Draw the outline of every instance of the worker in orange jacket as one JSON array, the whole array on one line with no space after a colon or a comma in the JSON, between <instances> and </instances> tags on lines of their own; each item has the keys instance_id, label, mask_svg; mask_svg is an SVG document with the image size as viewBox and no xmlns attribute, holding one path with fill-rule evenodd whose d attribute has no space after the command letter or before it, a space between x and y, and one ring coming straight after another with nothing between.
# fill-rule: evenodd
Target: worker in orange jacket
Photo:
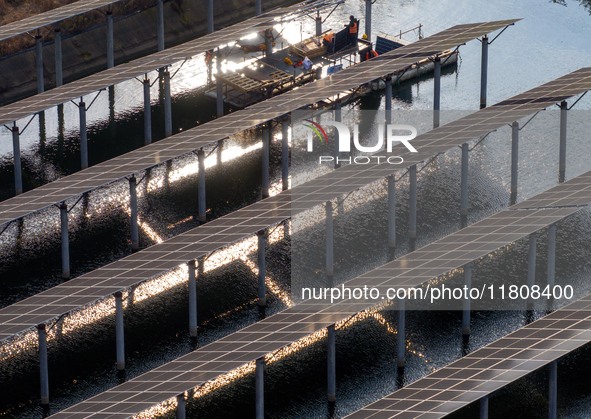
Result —
<instances>
[{"instance_id":1,"label":"worker in orange jacket","mask_svg":"<svg viewBox=\"0 0 591 419\"><path fill-rule=\"evenodd\" d=\"M349 31L348 35L349 39L349 43L356 46L357 44L358 38L359 20L357 19L352 15L351 14L349 24L345 25L345 27L348 27Z\"/></svg>"}]
</instances>

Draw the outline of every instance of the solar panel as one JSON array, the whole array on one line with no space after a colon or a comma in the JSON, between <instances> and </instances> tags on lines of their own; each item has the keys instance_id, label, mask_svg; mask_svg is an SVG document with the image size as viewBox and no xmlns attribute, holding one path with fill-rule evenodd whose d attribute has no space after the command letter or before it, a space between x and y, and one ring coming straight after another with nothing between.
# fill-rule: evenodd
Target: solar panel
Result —
<instances>
[{"instance_id":1,"label":"solar panel","mask_svg":"<svg viewBox=\"0 0 591 419\"><path fill-rule=\"evenodd\" d=\"M382 61L376 64L368 61L346 69L326 79L306 85L295 90L254 105L241 111L233 112L214 121L185 131L168 138L94 166L0 203L0 224L8 222L72 197L119 180L132 173L150 168L161 162L164 156L171 158L185 154L218 141L305 106L389 74L401 71L418 61L417 57L405 58L404 54L415 54L421 51L427 51L429 56L433 50L431 43L435 42L442 47L440 52L481 35L494 28L500 28L517 20L480 23L451 28L407 46L402 47L391 52L404 55L395 61ZM8 122L35 111L31 108L39 105L31 100L29 107L22 111L16 104L0 109L0 119L9 114ZM3 114L2 109L11 108ZM119 70L108 73L114 75ZM211 132L216 128L215 135ZM151 160L154 164L146 163ZM30 99L42 96L38 95Z\"/></svg>"},{"instance_id":2,"label":"solar panel","mask_svg":"<svg viewBox=\"0 0 591 419\"><path fill-rule=\"evenodd\" d=\"M122 0L79 0L79 1L66 5L35 15L26 18L21 20L9 23L0 27L0 41L8 39L43 27L57 23L63 20L83 14L96 9L117 3Z\"/></svg>"},{"instance_id":3,"label":"solar panel","mask_svg":"<svg viewBox=\"0 0 591 419\"><path fill-rule=\"evenodd\" d=\"M305 301L242 329L205 346L58 413L55 417L67 417L72 414L98 415L110 412L126 412L136 414L152 406L212 380L241 366L273 352L373 306L375 302L345 299L332 303L321 301ZM496 250L576 212L579 208L520 210L510 208L437 241L425 247L346 282L344 287L356 287L368 284L383 291L388 288L404 286L419 286ZM582 331L579 315L568 327L577 332L564 337L544 353L559 355L576 348L591 340L587 325ZM477 376L478 372L450 384L455 385L462 381L469 383L471 378L479 377L483 382L496 379L506 384L513 375L504 374L502 370L497 375ZM508 237L506 241L500 240L497 233L508 225L514 227L516 233ZM557 186L555 190L575 189L573 180ZM567 308L556 312L562 318L568 318L571 311ZM439 257L432 259L422 257L425 252L438 252ZM521 359L522 348L513 348L514 359ZM586 297L584 309L591 308L591 298ZM587 187L591 172L584 175L587 180L580 185ZM470 253L469 259L462 255L459 247ZM426 274L420 275L421 267L429 265ZM446 402L442 400L441 408L448 408ZM456 243L450 251L449 242ZM543 216L543 224L536 220ZM478 356L478 350L471 357ZM591 317L591 309L586 316ZM454 405L454 410L461 405Z\"/></svg>"},{"instance_id":4,"label":"solar panel","mask_svg":"<svg viewBox=\"0 0 591 419\"><path fill-rule=\"evenodd\" d=\"M0 339L5 339L36 324L54 318L56 307L61 307L64 313L83 305L91 303L116 291L144 281L173 269L181 263L207 254L255 233L264 226L271 226L291 217L291 215L311 208L391 174L394 169L389 165L366 167L368 166L351 165L329 173L295 188L232 213L230 223L225 216L149 248L39 294L41 299L32 297L0 310ZM544 103L536 102L536 106L525 113L518 109L524 104L505 105L486 108L417 137L413 142L420 149L420 144L434 144L425 159L474 137L474 131L480 129L480 124L494 115L495 126L486 125L482 135L505 124L517 116L526 116L536 111ZM516 209L531 208L523 213L533 215L538 208L547 206L553 215L551 208L584 205L589 195L591 175L586 174L568 182L572 190L561 185L516 206ZM541 92L553 89L554 84L564 85L564 79L579 81L589 77L589 69L582 69L544 85L547 90L537 90ZM469 138L458 134L451 139L446 139L453 130L450 126L460 127L471 132ZM396 166L397 171L421 160L405 157L405 164ZM578 208L566 208L556 212L565 216ZM0 209L5 210L7 203L22 198L19 196L0 204ZM34 204L23 203L21 211L30 211ZM119 169L116 162L112 160L107 163L114 171ZM82 172L65 178L83 179ZM485 248L495 247L495 242L480 244ZM348 185L335 191L333 184ZM64 296L69 294L77 298L65 301ZM215 243L210 239L218 235ZM67 287L75 287L70 291L66 292ZM54 186L58 181L45 186ZM218 238L224 234L224 241ZM240 234L233 233L239 228ZM228 115L235 116L238 112Z\"/></svg>"},{"instance_id":5,"label":"solar panel","mask_svg":"<svg viewBox=\"0 0 591 419\"><path fill-rule=\"evenodd\" d=\"M370 404L346 417L352 419L402 417L433 418L447 415L480 399L590 342L591 334L589 328L591 317L591 293L581 299L509 334L432 373L421 379Z\"/></svg>"}]
</instances>

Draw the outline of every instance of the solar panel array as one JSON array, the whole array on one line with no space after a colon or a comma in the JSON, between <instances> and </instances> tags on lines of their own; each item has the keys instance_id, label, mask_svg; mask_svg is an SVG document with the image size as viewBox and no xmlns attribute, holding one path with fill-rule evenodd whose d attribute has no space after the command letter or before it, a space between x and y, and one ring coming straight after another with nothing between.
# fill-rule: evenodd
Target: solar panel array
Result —
<instances>
[{"instance_id":1,"label":"solar panel array","mask_svg":"<svg viewBox=\"0 0 591 419\"><path fill-rule=\"evenodd\" d=\"M310 84L252 106L244 110L235 112L160 141L99 164L7 200L0 203L0 224L6 223L59 202L124 178L132 173L145 170L162 162L193 151L305 106L389 74L401 71L420 59L440 52L512 23L516 20L499 21L457 26L398 49L369 61L348 68L328 78ZM41 105L31 102L31 106L36 106L37 111L51 105ZM25 116L34 111L30 108L24 112ZM92 91L100 88L101 84L93 87ZM16 113L21 111L10 104ZM87 89L86 85L75 89ZM17 117L11 114L9 121ZM132 77L130 72L125 79ZM37 101L42 95L36 95ZM82 90L75 95L83 94Z\"/></svg>"},{"instance_id":2,"label":"solar panel array","mask_svg":"<svg viewBox=\"0 0 591 419\"><path fill-rule=\"evenodd\" d=\"M558 359L591 341L591 294L511 333L503 338L489 344L419 380L374 402L346 417L352 419L419 418L423 419L440 418L484 397L512 382Z\"/></svg>"},{"instance_id":3,"label":"solar panel array","mask_svg":"<svg viewBox=\"0 0 591 419\"><path fill-rule=\"evenodd\" d=\"M73 3L66 5L17 21L0 26L0 41L4 40L50 25L57 23L66 19L74 17L102 7L106 7L119 2L122 0L80 0Z\"/></svg>"},{"instance_id":4,"label":"solar panel array","mask_svg":"<svg viewBox=\"0 0 591 419\"><path fill-rule=\"evenodd\" d=\"M189 58L230 42L236 41L254 31L259 31L278 23L279 19L284 16L296 12L301 8L301 3L291 6L278 8L266 13L248 19L199 38L117 66L44 92L0 108L0 124L5 124L77 98L106 88Z\"/></svg>"},{"instance_id":5,"label":"solar panel array","mask_svg":"<svg viewBox=\"0 0 591 419\"><path fill-rule=\"evenodd\" d=\"M189 260L200 257L289 218L293 214L309 209L375 181L420 160L448 150L452 147L476 136L484 134L516 119L516 115L526 116L547 105L547 101L540 101L529 93L533 91L551 92L553 98L564 98L563 89L572 95L584 88L591 88L591 69L582 69L543 85L544 89L536 88L514 98L528 96L537 105L519 104L508 104L486 108L417 137L413 142L419 151L420 158L409 157L402 165L362 165L346 166L276 196L271 197L189 231L160 244L151 247L0 310L0 339L4 339L84 305L92 303L113 293L164 273ZM582 176L568 183L574 190L562 187L552 189L535 200L526 201L535 204L548 195L554 197L553 205L584 201L591 193L587 186L588 176ZM509 233L499 238L503 241L512 241L522 236ZM568 214L568 209L558 210L557 214ZM475 254L469 252L466 257L473 260ZM521 111L522 106L527 106L527 114ZM522 214L534 214L533 209ZM570 87L573 83L577 85L577 90ZM459 133L454 136L452 126ZM501 115L494 109L503 109ZM579 80L587 80L586 84L581 84ZM486 126L485 130L480 128L481 123ZM489 249L494 243L484 245Z\"/></svg>"},{"instance_id":6,"label":"solar panel array","mask_svg":"<svg viewBox=\"0 0 591 419\"><path fill-rule=\"evenodd\" d=\"M56 418L98 417L105 414L122 415L136 414L170 398L201 385L248 363L284 347L373 306L375 302L345 299L332 303L321 300L307 300L220 339L197 350L161 366L56 414ZM385 295L385 290L394 287L415 287L449 272L575 213L579 208L520 210L508 209L448 236L425 247L346 282L345 287L361 287L365 285L380 289L381 295ZM587 330L584 334L576 324L571 324L572 330L559 336L568 343L546 340L557 345L550 345L552 355L558 353L562 354L591 340L591 333ZM579 185L584 191L591 186L591 171L581 177L554 188L555 192L567 189L574 191ZM484 374L479 377L484 380L497 376L506 383L512 379L512 375L499 371L488 375ZM508 356L521 352L520 344L514 338L507 341L509 347ZM560 201L562 205L568 205L579 198L565 197ZM578 311L578 316L591 317L591 311ZM545 332L549 338L556 333ZM458 375L458 379L468 378Z\"/></svg>"}]
</instances>

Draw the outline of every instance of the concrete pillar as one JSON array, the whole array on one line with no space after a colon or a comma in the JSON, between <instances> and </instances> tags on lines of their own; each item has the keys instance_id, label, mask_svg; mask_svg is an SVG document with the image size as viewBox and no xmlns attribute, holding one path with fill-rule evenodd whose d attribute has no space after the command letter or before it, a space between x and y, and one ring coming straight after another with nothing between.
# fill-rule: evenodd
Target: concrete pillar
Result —
<instances>
[{"instance_id":1,"label":"concrete pillar","mask_svg":"<svg viewBox=\"0 0 591 419\"><path fill-rule=\"evenodd\" d=\"M172 119L171 98L170 75L168 68L166 68L163 73L164 85L164 104L165 126L165 137L168 137L172 135Z\"/></svg>"},{"instance_id":2,"label":"concrete pillar","mask_svg":"<svg viewBox=\"0 0 591 419\"><path fill-rule=\"evenodd\" d=\"M320 15L320 13L318 10L317 15L315 18L315 34L316 36L320 36L322 33L322 19Z\"/></svg>"},{"instance_id":3,"label":"concrete pillar","mask_svg":"<svg viewBox=\"0 0 591 419\"><path fill-rule=\"evenodd\" d=\"M176 417L178 419L186 419L186 404L184 394L179 394L181 395L177 395L176 400L177 400Z\"/></svg>"},{"instance_id":4,"label":"concrete pillar","mask_svg":"<svg viewBox=\"0 0 591 419\"><path fill-rule=\"evenodd\" d=\"M516 203L518 184L518 160L519 138L519 123L515 121L512 124L512 133L511 156L511 183L510 204L513 205Z\"/></svg>"},{"instance_id":5,"label":"concrete pillar","mask_svg":"<svg viewBox=\"0 0 591 419\"><path fill-rule=\"evenodd\" d=\"M549 386L548 409L548 419L556 419L557 415L557 361L555 360L549 364Z\"/></svg>"},{"instance_id":6,"label":"concrete pillar","mask_svg":"<svg viewBox=\"0 0 591 419\"><path fill-rule=\"evenodd\" d=\"M556 224L552 224L548 227L547 236L547 283L551 289L555 283L555 268L556 246Z\"/></svg>"},{"instance_id":7,"label":"concrete pillar","mask_svg":"<svg viewBox=\"0 0 591 419\"><path fill-rule=\"evenodd\" d=\"M262 0L255 0L255 13L257 16L262 14Z\"/></svg>"},{"instance_id":8,"label":"concrete pillar","mask_svg":"<svg viewBox=\"0 0 591 419\"><path fill-rule=\"evenodd\" d=\"M202 148L198 150L198 166L199 170L198 175L198 220L201 224L206 222L206 181L205 176L206 172L205 167L205 154Z\"/></svg>"},{"instance_id":9,"label":"concrete pillar","mask_svg":"<svg viewBox=\"0 0 591 419\"><path fill-rule=\"evenodd\" d=\"M372 15L372 1L374 0L365 0L365 34L367 35L367 39L371 42L371 37Z\"/></svg>"},{"instance_id":10,"label":"concrete pillar","mask_svg":"<svg viewBox=\"0 0 591 419\"><path fill-rule=\"evenodd\" d=\"M256 419L264 419L264 374L265 362L264 358L260 358L256 360L256 368L255 373L256 377L255 382L256 404Z\"/></svg>"},{"instance_id":11,"label":"concrete pillar","mask_svg":"<svg viewBox=\"0 0 591 419\"><path fill-rule=\"evenodd\" d=\"M214 31L214 1L212 0L208 0L207 15L208 33L213 33Z\"/></svg>"},{"instance_id":12,"label":"concrete pillar","mask_svg":"<svg viewBox=\"0 0 591 419\"><path fill-rule=\"evenodd\" d=\"M334 324L327 327L328 336L327 343L327 398L329 402L336 402L336 339L335 326Z\"/></svg>"},{"instance_id":13,"label":"concrete pillar","mask_svg":"<svg viewBox=\"0 0 591 419\"><path fill-rule=\"evenodd\" d=\"M144 111L144 137L145 145L151 144L152 140L151 106L150 91L150 80L146 77L143 82Z\"/></svg>"},{"instance_id":14,"label":"concrete pillar","mask_svg":"<svg viewBox=\"0 0 591 419\"><path fill-rule=\"evenodd\" d=\"M197 337L198 331L197 303L197 287L195 270L196 268L195 260L188 261L188 274L189 308L189 327L190 337L194 338Z\"/></svg>"},{"instance_id":15,"label":"concrete pillar","mask_svg":"<svg viewBox=\"0 0 591 419\"><path fill-rule=\"evenodd\" d=\"M61 249L62 271L62 278L66 279L70 279L69 237L68 230L68 209L66 203L62 202L59 206L60 212L61 236Z\"/></svg>"},{"instance_id":16,"label":"concrete pillar","mask_svg":"<svg viewBox=\"0 0 591 419\"><path fill-rule=\"evenodd\" d=\"M164 11L163 0L157 0L157 43L158 51L162 51L165 47L164 34Z\"/></svg>"},{"instance_id":17,"label":"concrete pillar","mask_svg":"<svg viewBox=\"0 0 591 419\"><path fill-rule=\"evenodd\" d=\"M327 201L325 205L326 217L326 245L325 264L326 274L328 278L330 284L334 275L334 231L333 210L332 201Z\"/></svg>"},{"instance_id":18,"label":"concrete pillar","mask_svg":"<svg viewBox=\"0 0 591 419\"><path fill-rule=\"evenodd\" d=\"M139 250L139 240L138 217L138 210L137 187L137 182L136 178L133 174L129 179L130 199L130 208L131 240L131 247L133 251Z\"/></svg>"},{"instance_id":19,"label":"concrete pillar","mask_svg":"<svg viewBox=\"0 0 591 419\"><path fill-rule=\"evenodd\" d=\"M439 56L434 59L434 89L433 110L433 128L436 128L440 126L440 109L441 87L441 60Z\"/></svg>"},{"instance_id":20,"label":"concrete pillar","mask_svg":"<svg viewBox=\"0 0 591 419\"><path fill-rule=\"evenodd\" d=\"M463 300L462 326L462 332L463 336L469 336L471 332L470 324L471 308L471 301L469 297ZM469 289L471 288L472 280L472 265L473 264L469 263L464 266L464 285Z\"/></svg>"},{"instance_id":21,"label":"concrete pillar","mask_svg":"<svg viewBox=\"0 0 591 419\"><path fill-rule=\"evenodd\" d=\"M289 123L289 119L290 118L286 117L281 120L282 142L282 190L284 191L288 189L289 185L289 140L288 135Z\"/></svg>"},{"instance_id":22,"label":"concrete pillar","mask_svg":"<svg viewBox=\"0 0 591 419\"><path fill-rule=\"evenodd\" d=\"M417 170L416 165L412 165L409 169L409 180L410 184L409 187L410 191L409 200L409 239L412 241L416 240L417 236Z\"/></svg>"},{"instance_id":23,"label":"concrete pillar","mask_svg":"<svg viewBox=\"0 0 591 419\"><path fill-rule=\"evenodd\" d=\"M20 149L20 132L18 127L15 121L12 129L13 151L14 173L15 194L18 195L23 192L22 173L22 169Z\"/></svg>"},{"instance_id":24,"label":"concrete pillar","mask_svg":"<svg viewBox=\"0 0 591 419\"><path fill-rule=\"evenodd\" d=\"M116 345L116 360L117 370L121 371L125 370L125 360L124 337L124 319L123 314L122 295L123 294L119 291L114 294L115 300L115 311Z\"/></svg>"},{"instance_id":25,"label":"concrete pillar","mask_svg":"<svg viewBox=\"0 0 591 419\"><path fill-rule=\"evenodd\" d=\"M49 390L48 367L48 357L47 338L46 325L44 324L37 325L38 335L39 360L40 382L40 394L41 404L45 406L49 405Z\"/></svg>"},{"instance_id":26,"label":"concrete pillar","mask_svg":"<svg viewBox=\"0 0 591 419\"><path fill-rule=\"evenodd\" d=\"M44 73L43 50L43 38L38 34L35 38L35 54L37 85L37 93L44 93Z\"/></svg>"},{"instance_id":27,"label":"concrete pillar","mask_svg":"<svg viewBox=\"0 0 591 419\"><path fill-rule=\"evenodd\" d=\"M488 414L489 396L487 395L480 399L480 403L479 408L480 406L480 411L479 418L482 419L488 419Z\"/></svg>"},{"instance_id":28,"label":"concrete pillar","mask_svg":"<svg viewBox=\"0 0 591 419\"><path fill-rule=\"evenodd\" d=\"M467 219L468 213L468 180L469 158L469 147L468 143L463 143L461 147L461 194L460 215L463 221Z\"/></svg>"},{"instance_id":29,"label":"concrete pillar","mask_svg":"<svg viewBox=\"0 0 591 419\"><path fill-rule=\"evenodd\" d=\"M394 174L387 177L388 187L388 245L390 249L395 249L396 245L396 189L395 178Z\"/></svg>"},{"instance_id":30,"label":"concrete pillar","mask_svg":"<svg viewBox=\"0 0 591 419\"><path fill-rule=\"evenodd\" d=\"M61 31L59 28L54 30L54 42L55 64L55 81L56 87L63 86L63 63L62 44L62 40Z\"/></svg>"},{"instance_id":31,"label":"concrete pillar","mask_svg":"<svg viewBox=\"0 0 591 419\"><path fill-rule=\"evenodd\" d=\"M107 68L111 68L114 67L114 27L112 11L106 11L107 25Z\"/></svg>"},{"instance_id":32,"label":"concrete pillar","mask_svg":"<svg viewBox=\"0 0 591 419\"><path fill-rule=\"evenodd\" d=\"M80 149L81 169L86 169L88 166L88 140L87 136L86 115L86 107L85 103L81 97L78 107L79 111L80 131Z\"/></svg>"},{"instance_id":33,"label":"concrete pillar","mask_svg":"<svg viewBox=\"0 0 591 419\"><path fill-rule=\"evenodd\" d=\"M405 364L405 345L406 341L405 332L405 299L398 299L398 321L397 344L397 368L404 368Z\"/></svg>"},{"instance_id":34,"label":"concrete pillar","mask_svg":"<svg viewBox=\"0 0 591 419\"><path fill-rule=\"evenodd\" d=\"M262 307L266 306L266 286L265 282L266 272L266 262L265 258L266 244L266 235L264 230L257 231L258 245L257 255L258 267L258 305Z\"/></svg>"},{"instance_id":35,"label":"concrete pillar","mask_svg":"<svg viewBox=\"0 0 591 419\"><path fill-rule=\"evenodd\" d=\"M486 107L487 99L487 83L488 61L488 48L489 44L487 35L484 35L481 43L482 47L481 60L481 81L480 104L481 109Z\"/></svg>"},{"instance_id":36,"label":"concrete pillar","mask_svg":"<svg viewBox=\"0 0 591 419\"><path fill-rule=\"evenodd\" d=\"M218 48L216 55L216 104L217 116L220 117L224 115L224 106L223 85L223 80L221 79L222 69L222 58L220 49Z\"/></svg>"},{"instance_id":37,"label":"concrete pillar","mask_svg":"<svg viewBox=\"0 0 591 419\"><path fill-rule=\"evenodd\" d=\"M262 151L262 198L264 199L269 197L270 179L270 128L268 123L265 123L262 128L262 140L263 144Z\"/></svg>"},{"instance_id":38,"label":"concrete pillar","mask_svg":"<svg viewBox=\"0 0 591 419\"><path fill-rule=\"evenodd\" d=\"M568 105L566 101L562 101L560 105L560 134L559 157L559 182L561 183L565 181L566 161L567 122Z\"/></svg>"}]
</instances>

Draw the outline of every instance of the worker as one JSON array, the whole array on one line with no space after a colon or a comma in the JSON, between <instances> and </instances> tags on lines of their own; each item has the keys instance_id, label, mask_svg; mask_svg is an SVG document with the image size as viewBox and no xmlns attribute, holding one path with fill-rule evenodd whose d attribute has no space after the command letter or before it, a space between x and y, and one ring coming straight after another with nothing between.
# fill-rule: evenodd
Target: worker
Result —
<instances>
[{"instance_id":1,"label":"worker","mask_svg":"<svg viewBox=\"0 0 591 419\"><path fill-rule=\"evenodd\" d=\"M324 35L323 40L323 45L327 46L327 51L330 52L334 52L334 33L332 32L328 32Z\"/></svg>"},{"instance_id":2,"label":"worker","mask_svg":"<svg viewBox=\"0 0 591 419\"><path fill-rule=\"evenodd\" d=\"M367 50L365 53L365 61L376 57L379 55L375 50L370 48L371 49L367 49Z\"/></svg>"},{"instance_id":3,"label":"worker","mask_svg":"<svg viewBox=\"0 0 591 419\"><path fill-rule=\"evenodd\" d=\"M356 46L357 44L358 36L359 20L357 19L352 15L351 14L349 24L345 25L349 30L348 36L349 40L349 44L351 44Z\"/></svg>"}]
</instances>

